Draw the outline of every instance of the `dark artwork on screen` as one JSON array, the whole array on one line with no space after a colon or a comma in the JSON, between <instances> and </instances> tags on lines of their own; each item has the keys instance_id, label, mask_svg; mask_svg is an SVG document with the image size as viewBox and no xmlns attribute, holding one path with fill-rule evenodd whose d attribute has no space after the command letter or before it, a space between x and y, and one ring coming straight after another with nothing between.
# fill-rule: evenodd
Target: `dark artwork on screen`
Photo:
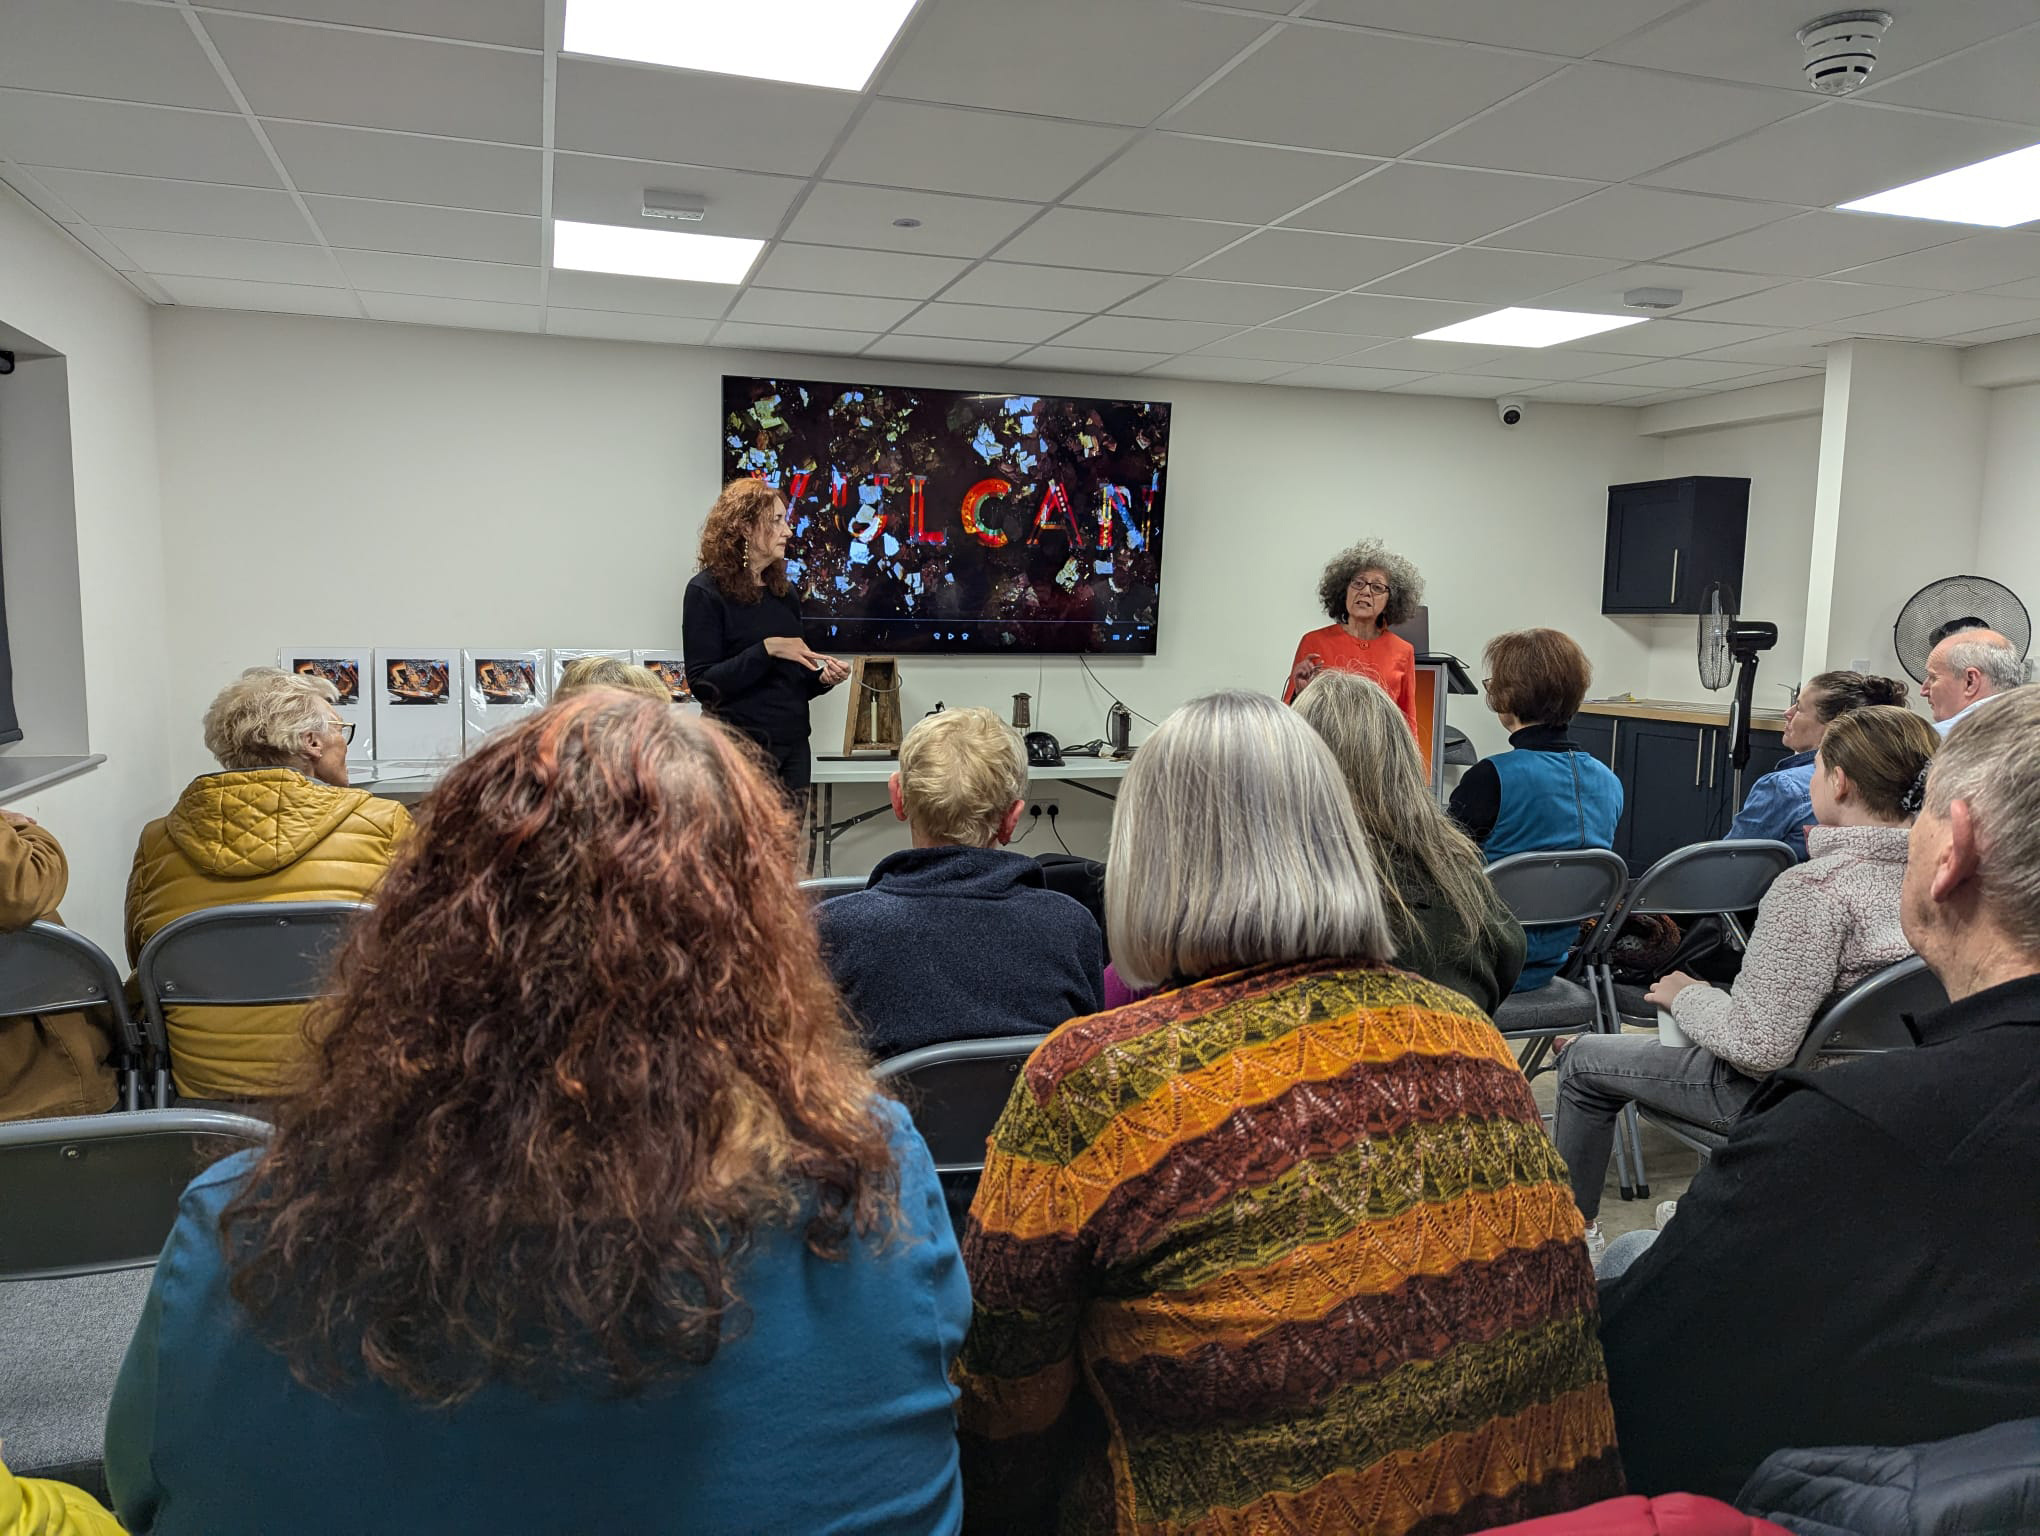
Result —
<instances>
[{"instance_id":1,"label":"dark artwork on screen","mask_svg":"<svg viewBox=\"0 0 2040 1536\"><path fill-rule=\"evenodd\" d=\"M724 478L760 477L788 495L792 530L788 569L802 601L807 642L818 649L857 652L1033 652L1154 653L1158 617L1170 409L1169 404L724 376Z\"/></svg>"}]
</instances>

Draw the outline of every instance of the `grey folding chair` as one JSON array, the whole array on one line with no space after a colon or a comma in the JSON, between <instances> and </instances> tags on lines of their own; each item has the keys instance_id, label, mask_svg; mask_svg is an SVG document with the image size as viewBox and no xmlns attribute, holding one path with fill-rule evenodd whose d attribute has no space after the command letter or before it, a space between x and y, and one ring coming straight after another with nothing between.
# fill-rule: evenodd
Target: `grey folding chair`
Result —
<instances>
[{"instance_id":1,"label":"grey folding chair","mask_svg":"<svg viewBox=\"0 0 2040 1536\"><path fill-rule=\"evenodd\" d=\"M804 879L800 882L800 888L807 893L811 902L819 903L837 896L867 888L869 878L859 875L844 876L827 876Z\"/></svg>"},{"instance_id":2,"label":"grey folding chair","mask_svg":"<svg viewBox=\"0 0 2040 1536\"><path fill-rule=\"evenodd\" d=\"M125 1059L119 1071L119 1101L127 1110L137 1108L144 1049L142 1034L126 1005L121 974L111 958L84 935L49 922L38 922L27 928L0 935L0 1019L98 1009L113 1018Z\"/></svg>"},{"instance_id":3,"label":"grey folding chair","mask_svg":"<svg viewBox=\"0 0 2040 1536\"><path fill-rule=\"evenodd\" d=\"M1795 1068L1809 1068L1823 1063L1915 1047L1917 1041L1906 1018L1945 1007L1949 999L1941 982L1918 956L1909 957L1871 975L1837 998L1818 1014L1794 1061Z\"/></svg>"},{"instance_id":4,"label":"grey folding chair","mask_svg":"<svg viewBox=\"0 0 2040 1536\"><path fill-rule=\"evenodd\" d=\"M136 967L149 1038L156 1056L155 1101L159 1108L168 1104L171 1057L165 1009L186 1006L247 1007L308 1002L329 993L332 956L354 920L371 909L366 904L339 902L259 902L215 907L188 914L164 927L144 947Z\"/></svg>"},{"instance_id":5,"label":"grey folding chair","mask_svg":"<svg viewBox=\"0 0 2040 1536\"><path fill-rule=\"evenodd\" d=\"M1705 914L1730 914L1756 907L1774 879L1797 861L1787 844L1769 839L1708 841L1672 851L1636 878L1622 902L1590 943L1585 962L1590 984L1597 989L1611 1030L1619 1030L1621 1017L1613 976L1612 955L1615 942L1629 917L1645 915L1691 916ZM1635 1104L1626 1105L1618 1121L1616 1147L1619 1189L1624 1199L1648 1199L1650 1194ZM1708 1150L1694 1133L1706 1129L1670 1123L1672 1117L1647 1112L1654 1123L1692 1145ZM1625 1136L1633 1155L1633 1181L1624 1154Z\"/></svg>"},{"instance_id":6,"label":"grey folding chair","mask_svg":"<svg viewBox=\"0 0 2040 1536\"><path fill-rule=\"evenodd\" d=\"M1038 1035L961 1040L923 1047L877 1063L874 1076L898 1089L930 1150L938 1174L977 1173L984 1168L986 1142L1026 1061L1044 1037Z\"/></svg>"},{"instance_id":7,"label":"grey folding chair","mask_svg":"<svg viewBox=\"0 0 2040 1536\"><path fill-rule=\"evenodd\" d=\"M1487 867L1486 874L1500 899L1524 926L1578 924L1592 918L1604 923L1626 888L1628 873L1624 860L1608 849L1580 849L1528 852L1507 857ZM1522 1063L1527 1077L1549 1069L1546 1059L1553 1036L1603 1028L1598 993L1573 981L1556 976L1540 988L1505 998L1493 1017L1497 1028L1506 1038L1534 1040Z\"/></svg>"}]
</instances>

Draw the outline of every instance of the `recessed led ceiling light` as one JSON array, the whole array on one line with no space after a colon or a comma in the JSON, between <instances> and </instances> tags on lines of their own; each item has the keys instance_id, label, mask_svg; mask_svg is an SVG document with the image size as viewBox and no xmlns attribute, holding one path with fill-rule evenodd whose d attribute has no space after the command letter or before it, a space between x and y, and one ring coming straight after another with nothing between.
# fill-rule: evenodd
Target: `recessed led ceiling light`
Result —
<instances>
[{"instance_id":1,"label":"recessed led ceiling light","mask_svg":"<svg viewBox=\"0 0 2040 1536\"><path fill-rule=\"evenodd\" d=\"M741 284L763 247L763 240L555 220L552 264L554 268L706 283Z\"/></svg>"},{"instance_id":2,"label":"recessed led ceiling light","mask_svg":"<svg viewBox=\"0 0 2040 1536\"><path fill-rule=\"evenodd\" d=\"M2004 228L2040 219L2040 145L2034 145L1838 206L1842 210Z\"/></svg>"},{"instance_id":3,"label":"recessed led ceiling light","mask_svg":"<svg viewBox=\"0 0 2040 1536\"><path fill-rule=\"evenodd\" d=\"M1649 316L1629 316L1511 307L1418 335L1415 339L1537 348L1644 322Z\"/></svg>"},{"instance_id":4,"label":"recessed led ceiling light","mask_svg":"<svg viewBox=\"0 0 2040 1536\"><path fill-rule=\"evenodd\" d=\"M709 72L861 91L912 9L916 0L772 0L770 5L751 6L724 0L567 0L562 48L568 52Z\"/></svg>"}]
</instances>

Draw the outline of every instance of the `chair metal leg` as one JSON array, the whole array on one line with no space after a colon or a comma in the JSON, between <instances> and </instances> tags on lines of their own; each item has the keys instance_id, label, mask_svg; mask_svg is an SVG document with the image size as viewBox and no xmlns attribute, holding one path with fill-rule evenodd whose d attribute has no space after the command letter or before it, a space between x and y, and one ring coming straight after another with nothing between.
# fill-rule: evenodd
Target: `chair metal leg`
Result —
<instances>
[{"instance_id":1,"label":"chair metal leg","mask_svg":"<svg viewBox=\"0 0 2040 1536\"><path fill-rule=\"evenodd\" d=\"M1636 1106L1632 1103L1624 1107L1621 1116L1622 1125L1618 1125L1618 1140L1625 1125L1627 1135L1634 1149L1634 1167L1636 1178L1635 1193L1631 1198L1646 1200L1650 1198L1650 1187L1648 1183L1640 1137L1640 1121Z\"/></svg>"}]
</instances>

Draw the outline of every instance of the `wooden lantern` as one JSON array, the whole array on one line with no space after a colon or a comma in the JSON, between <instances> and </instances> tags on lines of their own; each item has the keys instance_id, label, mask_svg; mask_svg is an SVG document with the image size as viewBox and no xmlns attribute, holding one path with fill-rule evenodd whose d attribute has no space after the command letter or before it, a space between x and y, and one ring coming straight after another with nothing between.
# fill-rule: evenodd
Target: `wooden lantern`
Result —
<instances>
[{"instance_id":1,"label":"wooden lantern","mask_svg":"<svg viewBox=\"0 0 2040 1536\"><path fill-rule=\"evenodd\" d=\"M844 745L844 756L878 752L896 756L903 736L899 674L896 657L855 657L851 665Z\"/></svg>"}]
</instances>

